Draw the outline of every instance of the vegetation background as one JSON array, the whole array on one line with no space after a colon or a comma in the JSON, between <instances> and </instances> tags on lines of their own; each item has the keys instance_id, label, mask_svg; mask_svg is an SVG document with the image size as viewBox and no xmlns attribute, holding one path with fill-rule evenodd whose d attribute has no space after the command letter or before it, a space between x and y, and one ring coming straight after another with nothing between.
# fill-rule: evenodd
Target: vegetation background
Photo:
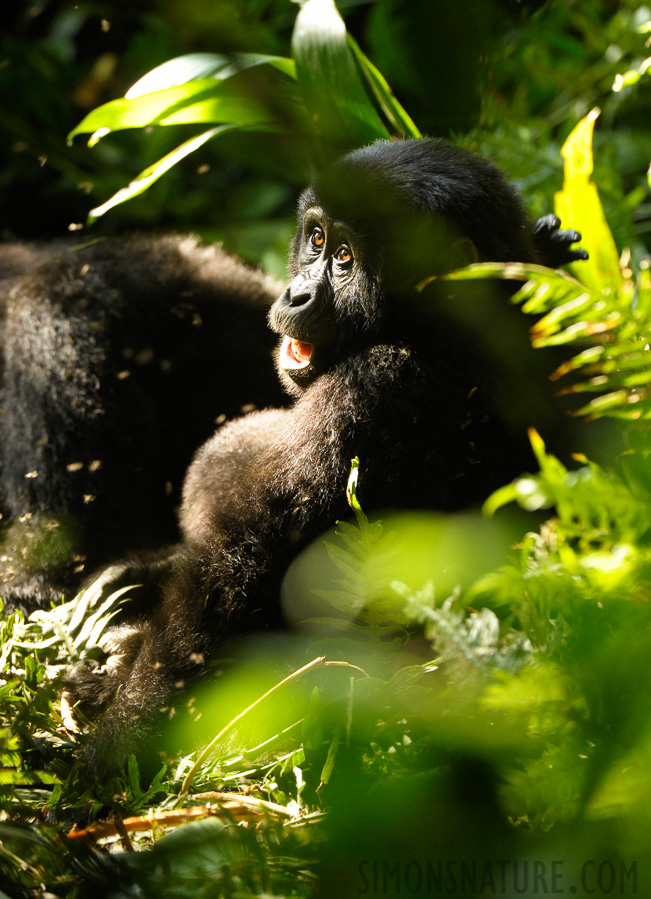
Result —
<instances>
[{"instance_id":1,"label":"vegetation background","mask_svg":"<svg viewBox=\"0 0 651 899\"><path fill-rule=\"evenodd\" d=\"M651 484L649 458L651 206L647 176L651 150L650 9L632 1L386 0L340 3L347 27L422 132L449 137L497 161L524 190L533 216L551 211L563 179L561 148L577 124L600 106L594 137L594 176L621 260L591 271L585 285L543 272L523 272L525 311L545 313L537 342L580 344L570 371L592 398L589 414L613 419L597 447L586 423L585 442L575 468L569 471L532 437L538 470L491 499L492 520L471 516L368 522L350 490L355 524L342 525L325 550L336 573L330 584L319 583L329 635L303 651L309 667L283 680L287 645L256 646L225 683L191 698L181 727L173 721L168 743L188 756L172 758L151 778L136 763L93 796L78 791L74 739L57 697L62 673L73 660L91 657L119 597L98 606L95 594L26 622L20 615L5 618L0 629L0 893L7 895L207 896L508 895L650 895L651 697ZM287 0L158 0L121 3L48 0L3 8L0 56L0 204L4 237L55 237L83 225L90 211L198 131L188 124L113 132L92 148L64 139L94 107L122 96L144 73L184 53L263 53L287 58L298 7ZM187 157L142 194L99 218L88 235L152 228L192 229L282 276L297 194L332 147L279 132L224 132ZM70 820L90 805L91 815L111 809L110 821L70 839ZM496 510L513 500L525 509L517 519ZM570 225L594 230L581 207ZM323 648L342 664L326 666L319 658ZM302 586L300 565L290 576Z\"/></svg>"},{"instance_id":2,"label":"vegetation background","mask_svg":"<svg viewBox=\"0 0 651 899\"><path fill-rule=\"evenodd\" d=\"M647 20L644 5L596 0L542 3L537 0L463 0L453 5L437 0L347 2L338 4L349 30L383 74L422 133L452 137L495 159L525 190L533 214L549 211L561 180L560 146L574 124L598 104L604 109L596 139L597 181L619 246L634 245L651 230L648 197L639 193L648 163L648 78L616 94L611 90L615 77L645 59L644 35L636 29ZM90 151L79 138L68 148L64 137L96 106L120 96L145 73L166 60L190 52L236 53L251 52L287 56L298 5L287 0L197 0L190 5L174 0L135 0L131 3L27 1L3 9L0 124L6 137L1 146L0 193L3 232L25 238L48 237L66 232L70 224L84 222L90 207L100 202L191 133L186 126L130 131L109 137ZM225 135L187 159L141 197L116 210L101 226L107 230L161 227L198 230L207 238L221 239L246 258L282 272L296 194L310 176L313 159L296 160L296 140ZM631 227L632 206L635 211L635 232Z\"/></svg>"}]
</instances>

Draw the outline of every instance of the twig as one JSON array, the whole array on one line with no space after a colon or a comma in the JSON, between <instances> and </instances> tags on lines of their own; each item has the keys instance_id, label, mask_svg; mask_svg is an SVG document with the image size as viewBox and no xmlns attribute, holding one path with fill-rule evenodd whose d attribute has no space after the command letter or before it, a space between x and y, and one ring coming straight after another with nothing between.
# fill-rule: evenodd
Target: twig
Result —
<instances>
[{"instance_id":1,"label":"twig","mask_svg":"<svg viewBox=\"0 0 651 899\"><path fill-rule=\"evenodd\" d=\"M97 823L84 829L70 832L66 837L70 840L81 840L92 842L119 835L123 839L131 833L153 830L159 827L174 827L189 821L211 816L222 816L237 820L247 820L253 817L259 818L269 814L279 817L291 817L291 813L281 806L264 800L232 793L215 793L202 794L203 797L214 799L220 802L218 806L209 805L156 812L152 811L146 815Z\"/></svg>"},{"instance_id":2,"label":"twig","mask_svg":"<svg viewBox=\"0 0 651 899\"><path fill-rule=\"evenodd\" d=\"M211 791L192 795L192 800L205 801L216 801L222 804L228 802L238 802L244 805L249 805L253 808L258 808L263 809L275 815L291 818L292 814L284 806L259 798L252 796L248 796L237 793Z\"/></svg>"}]
</instances>

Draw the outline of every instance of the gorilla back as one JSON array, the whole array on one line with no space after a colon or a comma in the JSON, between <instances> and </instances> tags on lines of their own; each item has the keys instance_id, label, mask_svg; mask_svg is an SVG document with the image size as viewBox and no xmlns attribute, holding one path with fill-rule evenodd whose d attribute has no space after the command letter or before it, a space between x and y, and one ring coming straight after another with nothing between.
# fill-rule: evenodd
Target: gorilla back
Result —
<instances>
[{"instance_id":1,"label":"gorilla back","mask_svg":"<svg viewBox=\"0 0 651 899\"><path fill-rule=\"evenodd\" d=\"M252 413L223 427L200 449L186 476L181 513L182 540L164 574L156 578L154 612L131 629L120 648L126 663L103 678L79 669L71 677L71 690L87 709L100 713L97 729L86 747L86 758L95 772L118 762L150 732L161 707L171 705L183 682L199 672L216 647L235 634L281 624L279 597L281 578L297 552L347 513L345 489L352 456L361 457L360 497L366 511L391 507L452 509L484 498L490 490L521 470L504 396L495 394L489 353L480 349L485 326L445 312L477 299L475 310L489 306L489 316L498 315L496 301L503 300L503 287L481 288L479 299L451 291L450 282L434 282L431 296L415 291L420 281L476 259L546 261L552 257L578 258L569 246L579 235L560 231L558 220L549 219L534 232L517 193L492 164L440 141L378 142L343 158L302 195L290 262L291 282L271 309L270 323L280 340L276 367L295 400L292 407ZM519 372L516 388L527 391Z\"/></svg>"},{"instance_id":2,"label":"gorilla back","mask_svg":"<svg viewBox=\"0 0 651 899\"><path fill-rule=\"evenodd\" d=\"M2 330L2 413L0 417L0 505L4 526L0 578L0 593L7 609L19 604L26 610L74 594L83 577L127 551L157 548L177 539L174 507L179 501L184 471L197 445L213 431L216 418L240 414L243 407L282 402L282 391L267 375L274 343L264 320L278 289L274 282L214 247L203 247L192 237L142 235L95 241L79 246L64 241L32 247L18 244L0 244L0 311Z\"/></svg>"}]
</instances>

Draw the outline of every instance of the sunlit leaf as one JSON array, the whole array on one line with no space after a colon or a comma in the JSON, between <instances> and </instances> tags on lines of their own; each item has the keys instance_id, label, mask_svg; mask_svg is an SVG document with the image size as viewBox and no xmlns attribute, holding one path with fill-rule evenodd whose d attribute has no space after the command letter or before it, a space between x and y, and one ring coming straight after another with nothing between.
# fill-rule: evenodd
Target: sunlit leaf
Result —
<instances>
[{"instance_id":1,"label":"sunlit leaf","mask_svg":"<svg viewBox=\"0 0 651 899\"><path fill-rule=\"evenodd\" d=\"M89 144L93 145L111 131L155 125L171 125L204 123L257 124L273 122L276 117L273 109L264 103L264 94L259 95L252 90L253 85L243 77L246 73L220 82L209 78L147 94L131 100L123 98L106 104L92 111L69 135L69 140L81 133L92 133Z\"/></svg>"},{"instance_id":2,"label":"sunlit leaf","mask_svg":"<svg viewBox=\"0 0 651 899\"><path fill-rule=\"evenodd\" d=\"M360 145L379 137L388 138L388 133L366 92L352 52L348 44L345 25L332 0L308 0L302 6L297 17L292 38L292 52L296 62L298 80L312 121L324 140L337 149Z\"/></svg>"},{"instance_id":3,"label":"sunlit leaf","mask_svg":"<svg viewBox=\"0 0 651 899\"><path fill-rule=\"evenodd\" d=\"M228 734L241 725L245 718L255 717L263 706L268 706L278 700L278 696L283 694L289 685L309 671L323 666L324 657L317 657L299 669L295 671L273 686L242 711L222 728L219 732L203 750L185 777L182 787L182 794L187 792L195 774L204 759L212 753L225 739ZM291 716L291 703L290 705L290 718Z\"/></svg>"},{"instance_id":4,"label":"sunlit leaf","mask_svg":"<svg viewBox=\"0 0 651 899\"><path fill-rule=\"evenodd\" d=\"M125 99L134 99L146 94L208 78L217 78L223 80L247 68L268 64L294 78L296 77L295 65L292 59L259 54L239 54L233 57L220 54L206 53L191 53L169 60L152 70L137 81L125 94Z\"/></svg>"},{"instance_id":5,"label":"sunlit leaf","mask_svg":"<svg viewBox=\"0 0 651 899\"><path fill-rule=\"evenodd\" d=\"M565 161L563 189L555 194L555 210L565 228L577 228L582 234L581 246L589 252L589 261L580 263L580 277L586 286L601 290L620 291L622 284L618 252L604 215L596 186L589 180L593 170L592 143L593 127L600 110L595 109L574 128L561 149Z\"/></svg>"},{"instance_id":6,"label":"sunlit leaf","mask_svg":"<svg viewBox=\"0 0 651 899\"><path fill-rule=\"evenodd\" d=\"M643 321L647 321L651 312L651 266L647 258L641 262L636 284L636 290L635 315L638 320Z\"/></svg>"},{"instance_id":7,"label":"sunlit leaf","mask_svg":"<svg viewBox=\"0 0 651 899\"><path fill-rule=\"evenodd\" d=\"M644 60L637 68L627 70L624 74L616 74L612 87L613 92L618 93L625 87L631 86L637 83L642 77L646 73L651 69L651 57Z\"/></svg>"}]
</instances>

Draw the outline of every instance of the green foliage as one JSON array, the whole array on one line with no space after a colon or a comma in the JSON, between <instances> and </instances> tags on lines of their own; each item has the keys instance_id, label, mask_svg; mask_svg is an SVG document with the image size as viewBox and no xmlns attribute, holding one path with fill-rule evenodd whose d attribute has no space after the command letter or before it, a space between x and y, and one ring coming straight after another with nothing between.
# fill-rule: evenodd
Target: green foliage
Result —
<instances>
[{"instance_id":1,"label":"green foliage","mask_svg":"<svg viewBox=\"0 0 651 899\"><path fill-rule=\"evenodd\" d=\"M370 522L356 500L354 467L348 494L356 524L340 523L328 550L337 578L318 595L333 612L315 622L329 629L326 659L295 637L274 654L257 644L252 659L190 694L171 754L150 780L131 757L124 772L90 792L78 792L76 755L87 728L59 702L63 674L80 660L101 666L110 643L110 626L125 597L110 591L111 574L80 597L48 612L7 616L0 623L0 888L6 895L99 895L349 897L365 893L374 876L384 895L432 895L396 879L402 863L442 872L436 892L459 895L459 866L503 864L506 892L516 893L515 867L560 859L565 892L601 895L588 865L611 864L623 893L649 894L651 771L651 480L648 476L651 282L644 252L648 125L646 61L641 61L641 12L628 0L614 13L601 2L551 3L512 33L483 101L483 129L466 139L521 177L537 213L546 210L561 172L558 150L564 147L566 181L557 201L565 226L582 229L592 262L575 266L574 276L530 266L474 266L451 278L501 277L524 282L514 300L534 316L533 344L575 348L555 377L574 378L565 392L595 395L579 412L616 419L627 453L600 466L578 453L574 470L547 452L540 436L531 435L539 472L521 477L488 499L485 511L503 516L513 501L535 517L504 563L497 550L504 534L482 555L500 524L467 517L411 522L410 551L395 521ZM73 133L161 126L150 136L160 159L99 211L141 192L201 144L232 145L245 159L248 134L263 142L286 130L316 158L381 133L419 134L383 78L344 29L332 0L307 0L298 15L291 60L279 43L267 42L265 55L192 53L156 68L121 99L93 111ZM270 225L283 196L256 180L234 195ZM232 3L186 8L183 21L234 12ZM107 816L112 820L91 825L84 839L68 837L73 818ZM170 151L160 135L207 124ZM466 895L495 894L481 878L473 884L469 866ZM117 159L117 145L101 139L94 152L103 160ZM602 109L594 167L590 145L597 101ZM379 3L373 23L387 22L400 3ZM617 241L611 237L591 175L598 184ZM401 22L396 21L394 58L401 56ZM16 37L9 47L11 61L22 55ZM33 53L49 80L42 47ZM632 246L619 259L615 246ZM553 517L540 526L541 509ZM539 891L552 892L549 876Z\"/></svg>"},{"instance_id":2,"label":"green foliage","mask_svg":"<svg viewBox=\"0 0 651 899\"><path fill-rule=\"evenodd\" d=\"M636 278L630 268L625 269L620 289L593 290L565 273L531 265L481 263L449 275L451 279L497 277L526 282L513 297L513 302L523 302L523 311L533 314L546 313L532 326L532 342L535 347L587 345L587 349L581 350L561 365L553 375L555 380L572 372L577 380L561 392L569 394L587 392L600 394L579 409L578 414L599 417L605 415L631 420L649 419L649 386L651 362L648 351L651 338L649 315L651 288L648 265L644 262Z\"/></svg>"},{"instance_id":3,"label":"green foliage","mask_svg":"<svg viewBox=\"0 0 651 899\"><path fill-rule=\"evenodd\" d=\"M537 216L549 211L561 176L562 166L559 150L575 124L597 106L603 110L599 125L595 179L618 247L630 247L636 263L649 251L649 189L643 175L649 164L649 81L646 75L636 84L613 90L614 81L627 70L636 69L647 54L642 28L648 17L648 8L634 0L625 0L615 8L596 0L547 3L533 18L522 22L492 67L490 89L483 92L483 117L477 130L464 140L475 149L493 159L516 179L527 197L530 208ZM587 222L572 215L563 225L582 231Z\"/></svg>"},{"instance_id":4,"label":"green foliage","mask_svg":"<svg viewBox=\"0 0 651 899\"><path fill-rule=\"evenodd\" d=\"M528 510L553 503L557 514L538 534L527 535L507 566L482 577L470 589L437 601L432 584L419 590L395 583L386 594L415 634L422 628L438 661L416 661L412 643L382 647L381 677L369 677L349 665L317 660L257 693L214 737L210 759L199 760L198 789L219 790L225 782L257 785L253 795L269 802L269 812L255 829L237 827L228 814L192 823L157 840L153 852L106 855L64 838L61 828L17 826L24 815L32 819L39 808L62 809L70 800L71 783L41 776L37 793L30 781L13 782L5 807L16 823L3 825L3 859L9 882L30 890L43 881L58 895L71 895L81 882L177 897L212 887L226 895L308 896L314 887L314 861L325 838L336 861L321 871L325 891L338 870L357 891L359 864L370 850L366 837L350 843L347 827L372 837L380 857L429 859L435 845L438 858L532 858L554 852L570 866L600 855L605 837L629 866L646 848L643 825L649 791L649 677L645 660L650 649L651 494L589 463L573 473L546 452L540 440L533 440L541 474L516 482L508 499L519 499ZM4 770L28 773L36 727L47 727L51 742L58 719L53 703L60 664L88 653L114 608L97 588L94 595L26 622L9 618L3 634L7 667ZM180 762L176 776L162 772L145 788L133 760L123 781L112 784L112 805L134 815L153 805L154 818L174 809L179 824L207 801L190 793L179 805L180 780L192 761ZM337 606L347 597L350 582L369 584L370 549L378 532L356 502L354 475L348 492L357 520L343 545L347 577ZM482 764L472 776L497 796L494 811L455 792L457 765ZM52 750L40 772L70 770L71 742ZM237 680L229 679L205 704L219 706L224 696L238 692ZM381 798L383 818L379 819L374 796ZM401 818L404 800L409 802L409 819ZM24 729L16 712L22 702ZM505 831L509 819L520 825Z\"/></svg>"},{"instance_id":5,"label":"green foliage","mask_svg":"<svg viewBox=\"0 0 651 899\"><path fill-rule=\"evenodd\" d=\"M637 84L644 75L649 73L651 66L651 57L647 57L643 61L636 64L634 68L629 69L622 73L618 73L615 77L612 88L615 93L619 93L625 88ZM647 34L651 33L651 19L638 25L636 30L641 34Z\"/></svg>"},{"instance_id":6,"label":"green foliage","mask_svg":"<svg viewBox=\"0 0 651 899\"><path fill-rule=\"evenodd\" d=\"M214 137L238 127L251 131L281 131L309 141L319 155L331 156L379 137L389 138L389 133L380 116L380 111L401 135L419 136L414 124L393 95L385 79L346 32L345 24L332 0L304 0L297 17L292 40L292 59L254 54L239 54L233 59L217 54L191 54L166 62L144 76L122 98L106 104L87 115L69 135L69 142L77 135L90 132L89 147L115 130L203 123L219 125L189 139L149 167L105 203L90 212L89 223L113 207L140 194L179 161Z\"/></svg>"},{"instance_id":7,"label":"green foliage","mask_svg":"<svg viewBox=\"0 0 651 899\"><path fill-rule=\"evenodd\" d=\"M91 224L111 208L141 194L178 162L220 133L226 130L232 130L237 125L226 125L213 128L185 142L151 166L147 168L126 187L121 189L102 205L90 211L88 215L88 224Z\"/></svg>"},{"instance_id":8,"label":"green foliage","mask_svg":"<svg viewBox=\"0 0 651 899\"><path fill-rule=\"evenodd\" d=\"M573 264L580 281L560 271L551 271L539 266L478 264L446 276L453 280L497 277L526 282L513 296L513 302L521 304L524 312L543 316L532 326L532 343L536 347L589 345L560 366L552 377L557 379L572 372L576 380L562 394L595 393L600 394L582 406L576 413L597 418L606 415L633 421L651 418L651 318L651 279L648 260L643 260L636 277L631 265L630 254L625 254L620 265L612 235L605 220L596 186L588 180L593 168L591 142L593 125L599 110L595 110L577 125L563 147L566 169L563 190L557 196L557 211L566 221L568 210L586 224L584 244L590 249L590 261Z\"/></svg>"},{"instance_id":9,"label":"green foliage","mask_svg":"<svg viewBox=\"0 0 651 899\"><path fill-rule=\"evenodd\" d=\"M7 811L19 811L25 805L44 812L62 803L64 807L75 806L79 802L73 786L75 778L73 753L76 747L74 731L67 730L73 723L60 700L64 676L73 664L84 660L96 665L104 632L120 605L124 589L105 598L102 593L106 581L112 574L105 575L74 601L60 605L47 612L36 612L26 621L20 611L3 617L0 626L0 805Z\"/></svg>"},{"instance_id":10,"label":"green foliage","mask_svg":"<svg viewBox=\"0 0 651 899\"><path fill-rule=\"evenodd\" d=\"M392 533L385 534L381 521L370 523L357 499L357 484L359 468L359 458L352 461L347 490L348 502L355 515L357 525L339 521L335 532L339 542L326 541L325 545L330 559L342 577L334 581L334 589L316 591L340 616L323 616L306 619L305 624L323 625L342 634L340 638L321 637L317 643L326 646L331 642L342 648L351 644L368 644L368 648L378 655L385 651L391 652L406 642L408 620L396 600L387 589L395 556Z\"/></svg>"},{"instance_id":11,"label":"green foliage","mask_svg":"<svg viewBox=\"0 0 651 899\"><path fill-rule=\"evenodd\" d=\"M346 40L346 28L333 0L304 0L297 18L292 39L292 52L297 64L297 73L307 108L323 138L331 140L337 145L344 135L350 135L348 146L363 143L373 138L385 138L390 135L369 101L353 55Z\"/></svg>"},{"instance_id":12,"label":"green foliage","mask_svg":"<svg viewBox=\"0 0 651 899\"><path fill-rule=\"evenodd\" d=\"M590 256L585 266L574 262L574 270L580 273L581 280L589 287L607 294L621 292L623 279L619 267L618 253L611 233L606 222L596 186L590 180L593 169L592 139L594 124L600 113L600 109L593 109L573 130L561 148L561 154L565 160L563 189L555 195L555 212L563 223L571 220L582 221L581 243Z\"/></svg>"},{"instance_id":13,"label":"green foliage","mask_svg":"<svg viewBox=\"0 0 651 899\"><path fill-rule=\"evenodd\" d=\"M491 688L486 696L492 707L518 697L516 705L537 717L536 732L543 726L556 752L564 753L578 777L574 801L563 812L560 790L555 816L550 809L537 808L536 818L544 823L565 815L592 816L595 797L619 768L632 740L647 745L649 686L646 670L640 670L641 659L648 650L651 529L651 497L641 484L629 484L591 463L572 473L546 452L540 440L533 441L542 472L538 476L521 480L492 500L492 507L513 498L529 509L535 503L553 504L558 515L539 532L526 537L514 565L475 584L472 602L491 593L509 607L536 651L527 677ZM554 781L541 759L526 766L534 787L542 777L547 791ZM637 814L637 799L632 791L627 798L630 813ZM539 707L537 683L550 698ZM531 820L534 803L529 795L527 814ZM528 781L519 774L520 787L525 789Z\"/></svg>"}]
</instances>

